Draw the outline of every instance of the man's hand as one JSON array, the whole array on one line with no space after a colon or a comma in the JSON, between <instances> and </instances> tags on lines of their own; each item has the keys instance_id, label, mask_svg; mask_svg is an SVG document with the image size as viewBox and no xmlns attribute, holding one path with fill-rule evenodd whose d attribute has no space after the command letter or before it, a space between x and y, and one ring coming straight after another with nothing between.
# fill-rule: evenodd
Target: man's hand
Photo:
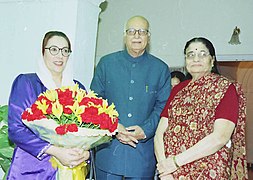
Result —
<instances>
[{"instance_id":1,"label":"man's hand","mask_svg":"<svg viewBox=\"0 0 253 180\"><path fill-rule=\"evenodd\" d=\"M143 130L138 126L132 126L125 128L122 124L118 124L118 135L117 133L116 137L121 143L131 145L129 146L136 147L137 141L145 138L145 134Z\"/></svg>"},{"instance_id":2,"label":"man's hand","mask_svg":"<svg viewBox=\"0 0 253 180\"><path fill-rule=\"evenodd\" d=\"M142 128L136 125L134 126L130 126L125 129L129 132L130 132L129 136L130 135L136 139L139 140L145 139L146 137L146 136Z\"/></svg>"}]
</instances>

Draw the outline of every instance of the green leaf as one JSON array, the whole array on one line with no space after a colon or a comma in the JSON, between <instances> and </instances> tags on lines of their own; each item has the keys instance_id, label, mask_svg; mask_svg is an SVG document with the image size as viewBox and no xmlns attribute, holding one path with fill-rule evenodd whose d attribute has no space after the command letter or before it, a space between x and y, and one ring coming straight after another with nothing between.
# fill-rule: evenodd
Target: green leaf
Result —
<instances>
[{"instance_id":1,"label":"green leaf","mask_svg":"<svg viewBox=\"0 0 253 180\"><path fill-rule=\"evenodd\" d=\"M10 141L8 137L8 128L7 126L3 126L0 130L0 143L1 141L0 151L2 148L9 147L14 147L14 144L11 142Z\"/></svg>"},{"instance_id":2,"label":"green leaf","mask_svg":"<svg viewBox=\"0 0 253 180\"><path fill-rule=\"evenodd\" d=\"M7 125L3 125L0 129L0 134L6 134L8 137L8 126Z\"/></svg>"},{"instance_id":3,"label":"green leaf","mask_svg":"<svg viewBox=\"0 0 253 180\"><path fill-rule=\"evenodd\" d=\"M10 159L6 159L2 160L1 158L0 163L1 167L5 173L8 172L9 166L10 168L11 160Z\"/></svg>"},{"instance_id":4,"label":"green leaf","mask_svg":"<svg viewBox=\"0 0 253 180\"><path fill-rule=\"evenodd\" d=\"M10 146L9 147L1 148L0 149L0 156L3 158L10 158L11 159L13 154L14 148Z\"/></svg>"},{"instance_id":5,"label":"green leaf","mask_svg":"<svg viewBox=\"0 0 253 180\"><path fill-rule=\"evenodd\" d=\"M0 149L6 147L10 146L11 145L9 141L8 137L2 134L0 134L0 137L1 145Z\"/></svg>"},{"instance_id":6,"label":"green leaf","mask_svg":"<svg viewBox=\"0 0 253 180\"><path fill-rule=\"evenodd\" d=\"M5 125L7 125L8 117L8 106L6 105L2 106L0 106L0 122L1 122Z\"/></svg>"},{"instance_id":7,"label":"green leaf","mask_svg":"<svg viewBox=\"0 0 253 180\"><path fill-rule=\"evenodd\" d=\"M10 141L8 138L8 106L6 105L2 106L0 106L0 140L1 144L0 149L0 165L3 170L5 173L4 179L6 179L6 176L11 163L12 156L14 149L14 144L10 142Z\"/></svg>"}]
</instances>

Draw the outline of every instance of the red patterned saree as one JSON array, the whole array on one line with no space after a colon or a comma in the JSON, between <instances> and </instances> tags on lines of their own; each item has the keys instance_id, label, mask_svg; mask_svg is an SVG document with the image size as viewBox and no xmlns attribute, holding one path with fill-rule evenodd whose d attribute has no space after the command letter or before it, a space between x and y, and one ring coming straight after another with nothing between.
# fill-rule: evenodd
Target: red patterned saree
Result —
<instances>
[{"instance_id":1,"label":"red patterned saree","mask_svg":"<svg viewBox=\"0 0 253 180\"><path fill-rule=\"evenodd\" d=\"M165 153L166 157L179 154L189 148L208 135L212 133L215 120L215 111L221 100L224 96L229 86L233 83L237 91L239 102L239 114L237 124L229 142L214 154L208 156L182 166L178 170L173 173L173 177L180 180L189 179L194 180L211 179L215 179L219 180L224 179L243 180L248 178L247 173L247 167L245 147L245 131L246 109L246 102L240 85L221 76L213 74L209 74L187 85L176 94L169 105L168 112L168 128L164 134L164 139Z\"/></svg>"}]
</instances>

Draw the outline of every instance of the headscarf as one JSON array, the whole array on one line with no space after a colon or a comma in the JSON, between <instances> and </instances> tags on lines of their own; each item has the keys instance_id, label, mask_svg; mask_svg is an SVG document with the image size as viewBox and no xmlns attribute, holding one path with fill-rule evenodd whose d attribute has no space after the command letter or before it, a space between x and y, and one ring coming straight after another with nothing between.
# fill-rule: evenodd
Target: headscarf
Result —
<instances>
[{"instance_id":1,"label":"headscarf","mask_svg":"<svg viewBox=\"0 0 253 180\"><path fill-rule=\"evenodd\" d=\"M41 81L47 89L54 89L58 88L54 81L51 73L47 67L43 58L40 58L38 61L38 65L36 73ZM74 85L73 76L73 66L72 59L70 56L66 64L65 68L62 73L62 82L61 86L70 86Z\"/></svg>"}]
</instances>

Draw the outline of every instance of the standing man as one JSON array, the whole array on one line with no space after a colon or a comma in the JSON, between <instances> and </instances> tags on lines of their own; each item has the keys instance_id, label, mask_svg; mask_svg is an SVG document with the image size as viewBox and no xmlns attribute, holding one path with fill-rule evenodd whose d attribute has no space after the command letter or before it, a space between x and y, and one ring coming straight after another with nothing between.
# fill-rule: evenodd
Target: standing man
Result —
<instances>
[{"instance_id":1,"label":"standing man","mask_svg":"<svg viewBox=\"0 0 253 180\"><path fill-rule=\"evenodd\" d=\"M126 48L125 50L113 53L102 57L96 69L91 85L91 89L107 100L110 103L114 103L119 114L119 118L118 133L111 143L106 146L100 147L96 154L96 172L98 180L120 180L125 179L138 180L142 179L149 180L153 179L156 167L156 161L154 151L153 138L160 118L160 114L164 107L170 92L170 74L168 66L162 61L147 52L146 48L150 38L149 23L143 16L134 16L128 20L125 27L124 40Z\"/></svg>"}]
</instances>

